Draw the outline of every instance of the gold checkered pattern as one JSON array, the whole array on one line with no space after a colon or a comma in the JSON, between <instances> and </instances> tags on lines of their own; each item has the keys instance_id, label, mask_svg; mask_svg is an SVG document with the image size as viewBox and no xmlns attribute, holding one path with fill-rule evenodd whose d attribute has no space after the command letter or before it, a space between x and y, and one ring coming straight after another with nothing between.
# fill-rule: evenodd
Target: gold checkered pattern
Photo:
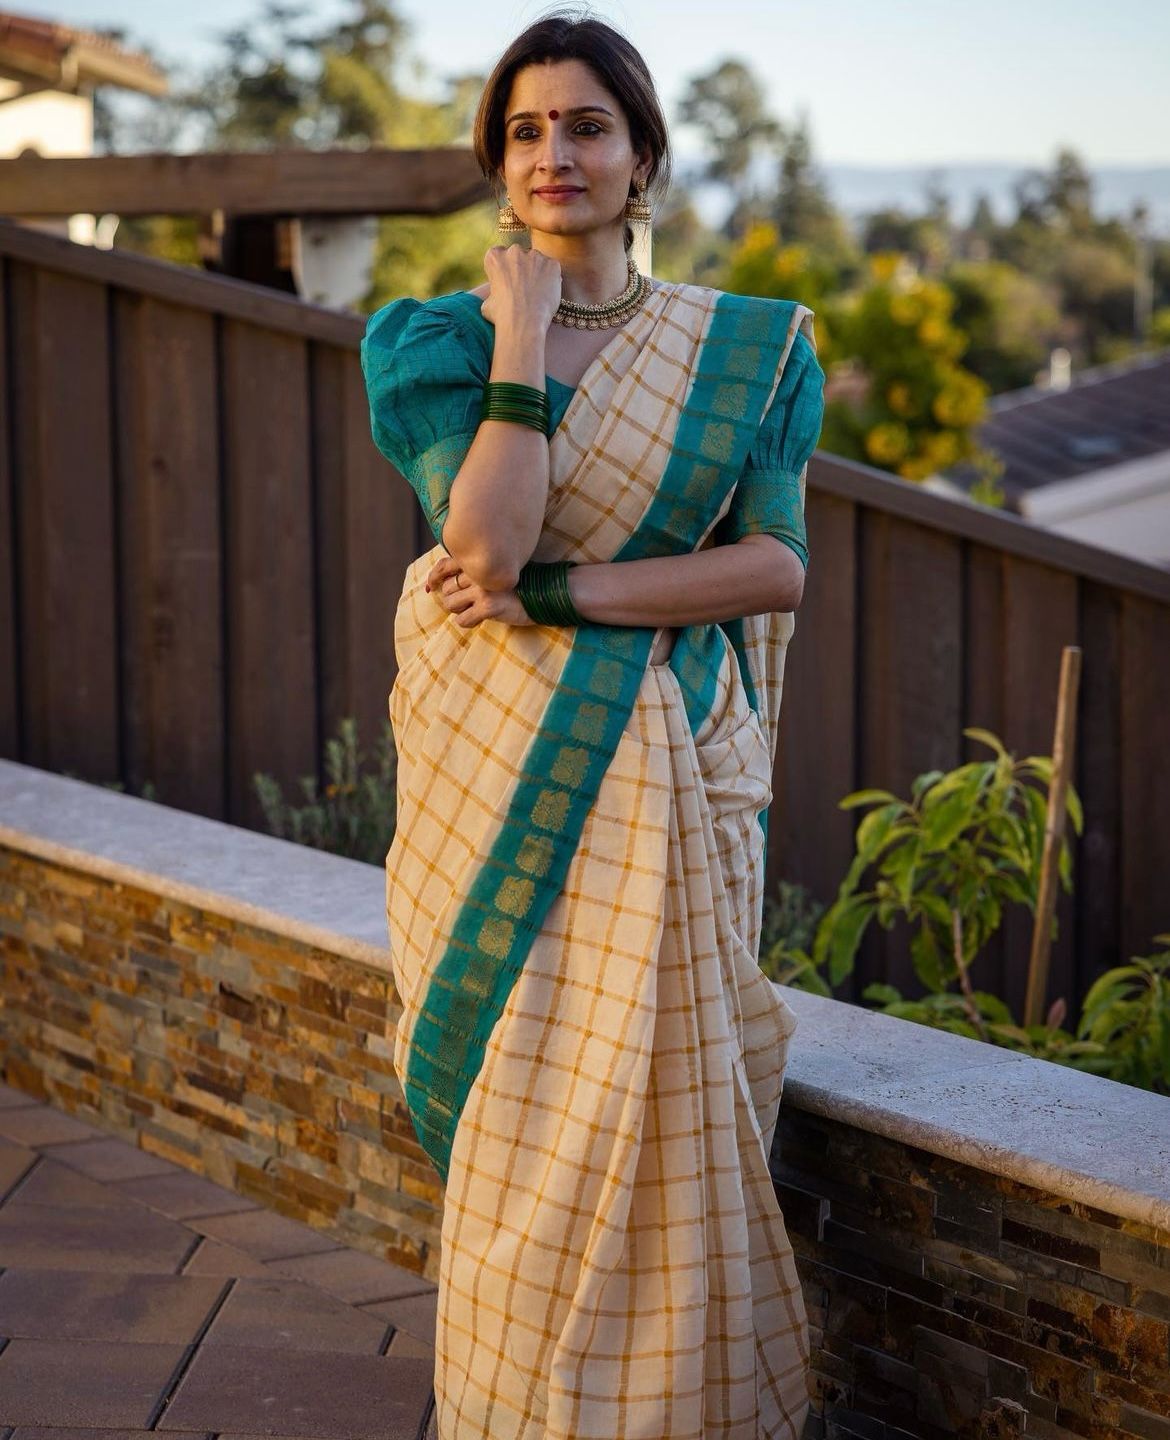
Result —
<instances>
[{"instance_id":1,"label":"gold checkered pattern","mask_svg":"<svg viewBox=\"0 0 1170 1440\"><path fill-rule=\"evenodd\" d=\"M799 1440L808 1408L808 1326L795 1263L767 1166L795 1014L757 966L764 844L757 814L768 802L788 617L763 617L748 635L763 724L751 708L730 643L724 647L712 709L694 734L670 665L650 665L566 876L493 1032L455 1133L442 1218L435 1381L439 1440ZM400 669L389 703L399 754L398 828L386 862L392 964L404 1009L395 1036L395 1065L405 1075L413 1024L453 920L500 826L522 762L569 652L570 632L489 621L463 631L421 587L440 546L409 567L394 629ZM656 490L718 291L680 284L660 288L592 363L550 445L552 485L537 559L609 560L636 527ZM533 846L531 874L549 861Z\"/></svg>"}]
</instances>

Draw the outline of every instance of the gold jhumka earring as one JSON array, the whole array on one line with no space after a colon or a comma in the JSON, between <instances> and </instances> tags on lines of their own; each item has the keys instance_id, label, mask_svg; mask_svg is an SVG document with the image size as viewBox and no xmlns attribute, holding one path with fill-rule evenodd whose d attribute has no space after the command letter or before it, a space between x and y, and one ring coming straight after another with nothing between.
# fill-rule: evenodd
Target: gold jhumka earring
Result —
<instances>
[{"instance_id":1,"label":"gold jhumka earring","mask_svg":"<svg viewBox=\"0 0 1170 1440\"><path fill-rule=\"evenodd\" d=\"M497 222L500 235L510 235L524 233L529 227L517 217L510 201L506 200L505 205L499 209Z\"/></svg>"},{"instance_id":2,"label":"gold jhumka earring","mask_svg":"<svg viewBox=\"0 0 1170 1440\"><path fill-rule=\"evenodd\" d=\"M652 210L645 197L647 188L645 182L636 182L637 195L627 198L623 217L631 223L649 225L652 219ZM520 221L513 208L510 199L506 199L505 205L499 209L497 223L500 235L514 235L524 233L528 228L524 222Z\"/></svg>"}]
</instances>

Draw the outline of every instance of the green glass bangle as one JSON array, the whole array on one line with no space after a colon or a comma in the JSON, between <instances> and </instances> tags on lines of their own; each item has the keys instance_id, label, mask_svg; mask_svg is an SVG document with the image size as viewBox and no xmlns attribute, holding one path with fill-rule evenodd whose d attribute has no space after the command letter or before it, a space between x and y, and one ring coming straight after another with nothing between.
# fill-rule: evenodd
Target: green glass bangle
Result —
<instances>
[{"instance_id":1,"label":"green glass bangle","mask_svg":"<svg viewBox=\"0 0 1170 1440\"><path fill-rule=\"evenodd\" d=\"M525 395L533 398L540 403L547 403L547 392L540 388L517 382L489 381L484 384L485 394L514 395L520 396Z\"/></svg>"},{"instance_id":2,"label":"green glass bangle","mask_svg":"<svg viewBox=\"0 0 1170 1440\"><path fill-rule=\"evenodd\" d=\"M483 388L483 406L493 405L497 403L543 411L548 411L550 401L546 392L531 386L510 382L486 382Z\"/></svg>"},{"instance_id":3,"label":"green glass bangle","mask_svg":"<svg viewBox=\"0 0 1170 1440\"><path fill-rule=\"evenodd\" d=\"M543 433L547 436L548 429L547 418L538 415L518 414L490 410L481 411L480 420L498 420L509 421L526 425Z\"/></svg>"},{"instance_id":4,"label":"green glass bangle","mask_svg":"<svg viewBox=\"0 0 1170 1440\"><path fill-rule=\"evenodd\" d=\"M543 625L579 625L587 623L574 606L568 584L568 572L574 562L539 562L529 561L521 570L516 589L527 614L535 623Z\"/></svg>"},{"instance_id":5,"label":"green glass bangle","mask_svg":"<svg viewBox=\"0 0 1170 1440\"><path fill-rule=\"evenodd\" d=\"M525 424L547 433L550 414L550 402L546 392L533 386L517 382L489 381L484 384L480 415L481 421L486 419L501 420Z\"/></svg>"}]
</instances>

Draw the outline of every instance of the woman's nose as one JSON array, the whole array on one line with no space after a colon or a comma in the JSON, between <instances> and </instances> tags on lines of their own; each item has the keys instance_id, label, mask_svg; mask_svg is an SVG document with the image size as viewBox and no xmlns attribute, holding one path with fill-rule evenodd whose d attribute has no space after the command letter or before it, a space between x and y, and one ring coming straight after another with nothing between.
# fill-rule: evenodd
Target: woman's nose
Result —
<instances>
[{"instance_id":1,"label":"woman's nose","mask_svg":"<svg viewBox=\"0 0 1170 1440\"><path fill-rule=\"evenodd\" d=\"M540 160L543 166L552 170L560 170L566 158L567 140L563 133L555 126L550 126L545 135L540 152Z\"/></svg>"}]
</instances>

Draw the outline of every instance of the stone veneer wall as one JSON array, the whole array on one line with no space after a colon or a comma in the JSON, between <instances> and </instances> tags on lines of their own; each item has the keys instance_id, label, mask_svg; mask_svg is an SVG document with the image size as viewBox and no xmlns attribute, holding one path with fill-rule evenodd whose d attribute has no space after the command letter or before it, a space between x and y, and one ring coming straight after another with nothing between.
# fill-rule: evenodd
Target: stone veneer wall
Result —
<instances>
[{"instance_id":1,"label":"stone veneer wall","mask_svg":"<svg viewBox=\"0 0 1170 1440\"><path fill-rule=\"evenodd\" d=\"M1170 1440L1170 1100L820 997L785 991L798 1014L773 1157L776 1188L797 1253L811 1324L814 1405L803 1440L931 1440L944 1436ZM442 1187L415 1138L392 1065L391 1034L398 1010L385 947L382 871L0 760L0 1027L3 1080L269 1206L437 1280Z\"/></svg>"},{"instance_id":2,"label":"stone veneer wall","mask_svg":"<svg viewBox=\"0 0 1170 1440\"><path fill-rule=\"evenodd\" d=\"M392 1064L392 1027L398 1012L392 978L367 964L148 890L0 848L0 943L2 950L3 1080L247 1196L436 1281L441 1182L415 1137Z\"/></svg>"},{"instance_id":3,"label":"stone veneer wall","mask_svg":"<svg viewBox=\"0 0 1170 1440\"><path fill-rule=\"evenodd\" d=\"M786 1105L773 1155L773 1176L798 1260L812 1331L815 1409L804 1440L930 1440L946 1436L1170 1440L1170 1232Z\"/></svg>"}]
</instances>

